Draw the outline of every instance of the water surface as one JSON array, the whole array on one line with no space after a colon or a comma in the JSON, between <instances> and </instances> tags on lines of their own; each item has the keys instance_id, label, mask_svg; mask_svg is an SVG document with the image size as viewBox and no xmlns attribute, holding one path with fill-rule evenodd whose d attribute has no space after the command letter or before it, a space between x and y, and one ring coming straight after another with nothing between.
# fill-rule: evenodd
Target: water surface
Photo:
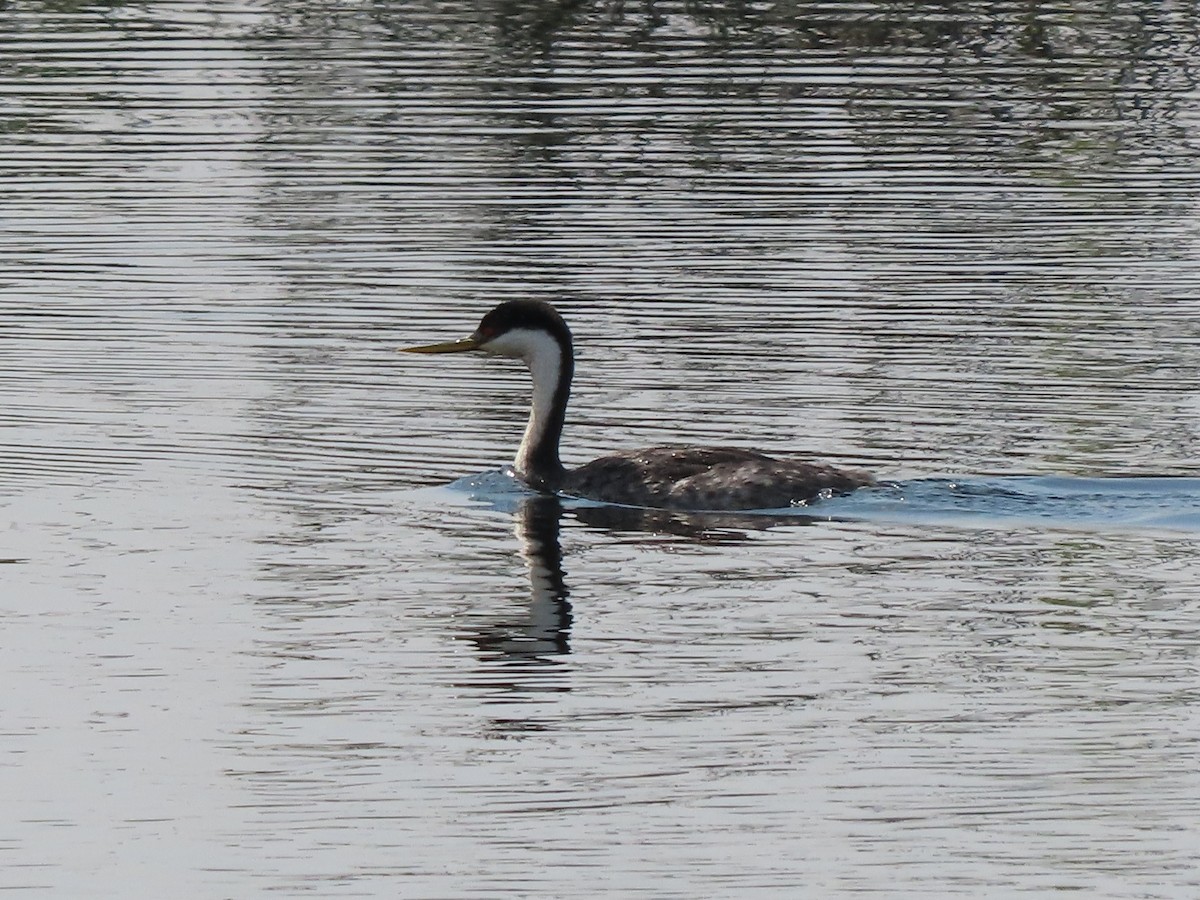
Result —
<instances>
[{"instance_id":1,"label":"water surface","mask_svg":"<svg viewBox=\"0 0 1200 900\"><path fill-rule=\"evenodd\" d=\"M466 4L12 3L0 12L0 586L0 674L0 885L33 896L196 895L440 896L1039 896L1067 890L1108 897L1194 898L1198 889L1197 438L1200 414L1196 13L1184 7L1094 3L933 7L916 4L493 3ZM638 515L462 487L508 462L525 418L526 375L503 360L407 358L396 347L465 335L497 300L550 299L569 317L581 351L565 450L568 461L655 443L730 443L870 468L889 486L778 520Z\"/></svg>"}]
</instances>

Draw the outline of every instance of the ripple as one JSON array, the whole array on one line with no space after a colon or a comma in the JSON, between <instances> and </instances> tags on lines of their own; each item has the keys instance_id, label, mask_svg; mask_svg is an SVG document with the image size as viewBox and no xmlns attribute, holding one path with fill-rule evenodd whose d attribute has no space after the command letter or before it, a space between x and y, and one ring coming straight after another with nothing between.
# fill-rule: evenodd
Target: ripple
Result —
<instances>
[{"instance_id":1,"label":"ripple","mask_svg":"<svg viewBox=\"0 0 1200 900\"><path fill-rule=\"evenodd\" d=\"M1125 2L908 8L880 4L476 3L340 5L34 3L5 6L0 101L0 495L7 522L0 554L6 710L0 749L14 887L80 897L187 876L199 892L456 896L786 894L804 883L827 895L1079 892L1136 898L1195 896L1195 546L1200 420L1196 10ZM569 463L640 445L729 443L869 467L885 485L782 517L616 516L611 508L569 503L551 515L504 474L526 418L527 375L502 361L407 359L395 347L465 334L499 299L549 299L568 315L581 353L564 449Z\"/></svg>"}]
</instances>

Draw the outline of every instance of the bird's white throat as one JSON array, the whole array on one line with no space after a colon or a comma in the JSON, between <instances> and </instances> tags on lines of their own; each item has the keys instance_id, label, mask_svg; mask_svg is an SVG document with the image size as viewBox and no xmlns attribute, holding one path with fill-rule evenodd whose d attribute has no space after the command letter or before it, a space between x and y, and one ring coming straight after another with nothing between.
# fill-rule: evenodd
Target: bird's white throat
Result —
<instances>
[{"instance_id":1,"label":"bird's white throat","mask_svg":"<svg viewBox=\"0 0 1200 900\"><path fill-rule=\"evenodd\" d=\"M522 359L530 370L533 384L531 410L528 422L514 461L514 467L519 476L528 477L535 471L533 460L545 440L554 417L555 395L561 379L563 364L563 351L558 341L545 331L530 329L516 329L505 333L483 345L481 349L490 354Z\"/></svg>"}]
</instances>

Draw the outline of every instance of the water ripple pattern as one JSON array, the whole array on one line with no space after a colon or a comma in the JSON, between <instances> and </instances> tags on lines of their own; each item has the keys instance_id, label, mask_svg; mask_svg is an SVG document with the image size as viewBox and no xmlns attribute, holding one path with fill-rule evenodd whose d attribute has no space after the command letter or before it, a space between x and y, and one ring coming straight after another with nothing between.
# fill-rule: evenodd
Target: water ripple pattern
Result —
<instances>
[{"instance_id":1,"label":"water ripple pattern","mask_svg":"<svg viewBox=\"0 0 1200 900\"><path fill-rule=\"evenodd\" d=\"M1196 616L1200 326L1198 12L1184 3L968 4L551 0L368 4L170 0L76 4L21 0L0 6L0 586L1 887L32 896L200 895L675 897L848 895L1196 897L1200 722ZM465 335L494 303L519 296L553 301L571 322L580 354L563 452L575 464L610 450L665 443L733 444L871 469L882 487L778 518L632 512L531 496L494 475L512 457L526 413L528 380L518 365L475 357L407 358L396 347Z\"/></svg>"}]
</instances>

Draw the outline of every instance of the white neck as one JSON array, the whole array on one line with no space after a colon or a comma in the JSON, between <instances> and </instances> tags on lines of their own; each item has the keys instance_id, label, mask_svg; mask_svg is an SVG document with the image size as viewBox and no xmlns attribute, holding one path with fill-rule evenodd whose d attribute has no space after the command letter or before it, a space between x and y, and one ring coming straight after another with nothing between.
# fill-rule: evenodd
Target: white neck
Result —
<instances>
[{"instance_id":1,"label":"white neck","mask_svg":"<svg viewBox=\"0 0 1200 900\"><path fill-rule=\"evenodd\" d=\"M525 478L538 474L538 457L544 454L546 440L554 441L554 458L557 462L557 443L561 426L561 413L555 409L555 396L562 376L563 354L559 343L551 336L543 331L522 329L508 332L485 345L482 349L487 353L523 359L530 371L533 384L531 410L525 431L514 461L514 467L518 475Z\"/></svg>"}]
</instances>

